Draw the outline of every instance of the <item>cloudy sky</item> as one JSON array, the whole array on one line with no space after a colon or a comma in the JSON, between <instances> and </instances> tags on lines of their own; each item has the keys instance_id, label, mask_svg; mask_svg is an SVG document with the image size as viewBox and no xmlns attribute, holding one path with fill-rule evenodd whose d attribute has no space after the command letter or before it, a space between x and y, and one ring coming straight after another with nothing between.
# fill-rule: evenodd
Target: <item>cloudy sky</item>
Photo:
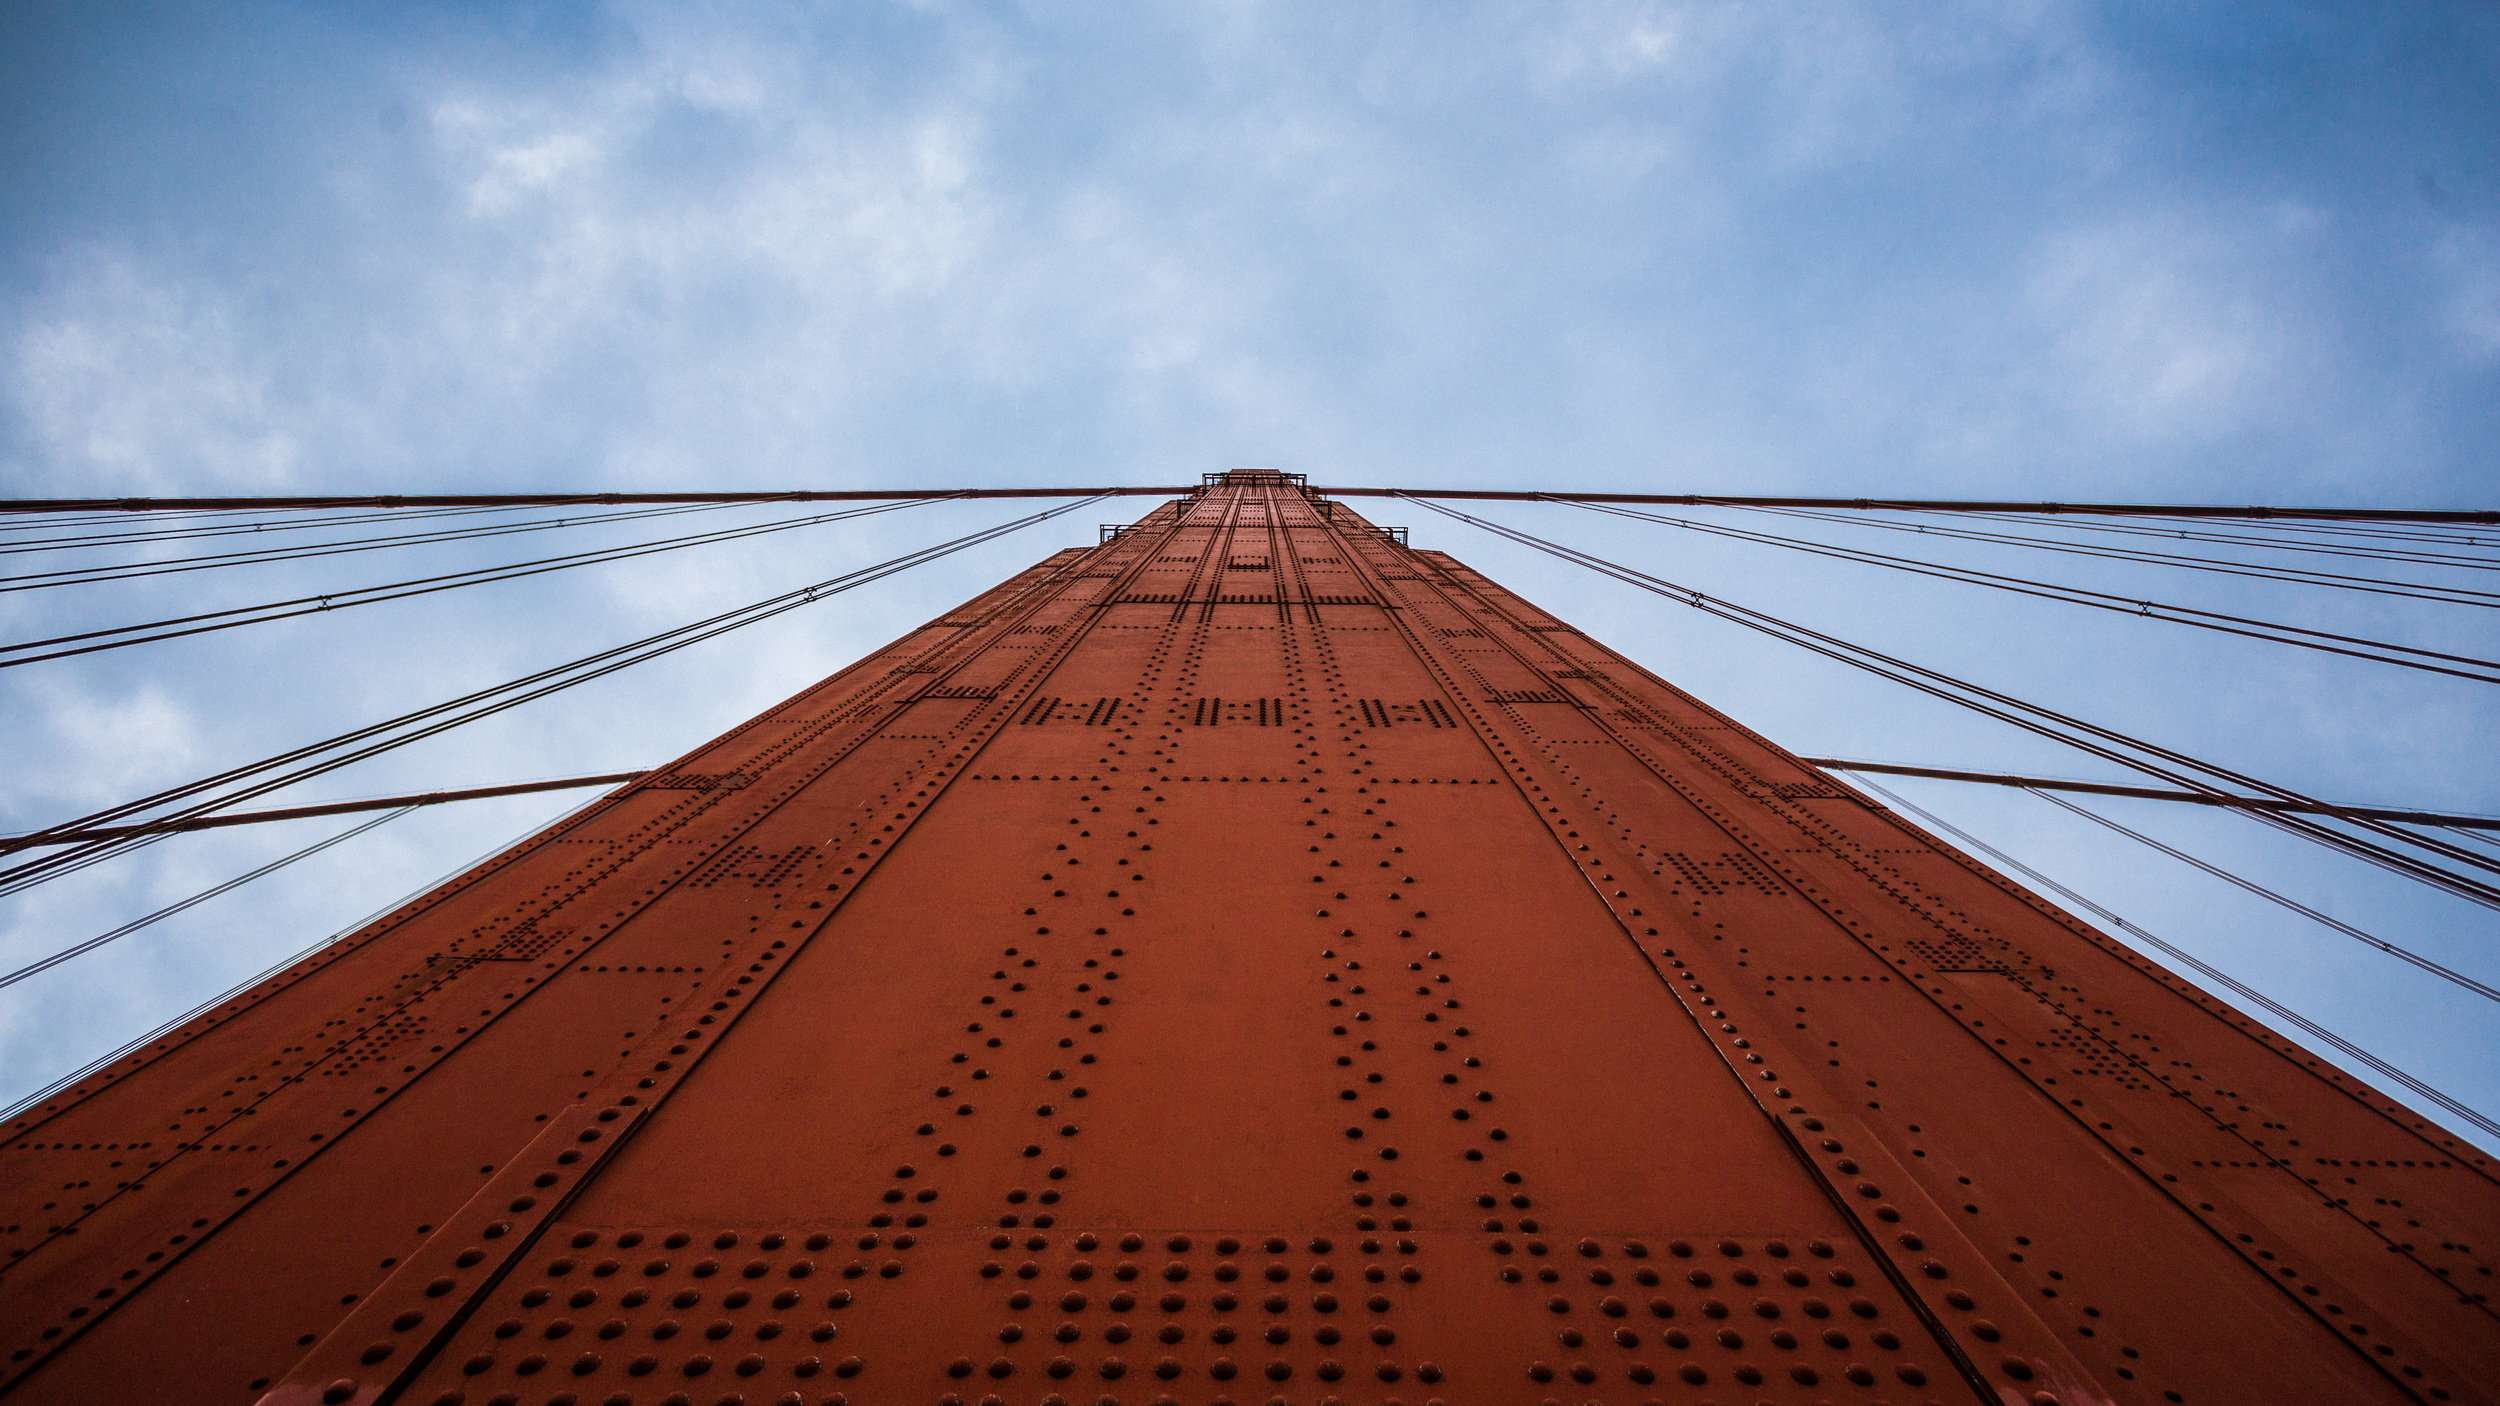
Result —
<instances>
[{"instance_id":1,"label":"cloudy sky","mask_svg":"<svg viewBox=\"0 0 2500 1406\"><path fill-rule=\"evenodd\" d=\"M12 5L0 10L0 495L42 496L1179 483L1227 467L1280 466L1322 483L2434 507L2500 507L2500 13L2468 4L2103 7L1795 5ZM27 830L1018 515L999 505L952 505L0 673L0 829ZM1979 591L1553 506L1494 517L2334 800L2500 813L2493 687ZM1010 571L1147 504L1107 504L297 789L303 802L658 764ZM578 803L579 793L423 811L0 994L0 1101L25 1093ZM2482 1109L2500 1115L2493 1007L2018 793L1907 782L1902 792ZM2095 763L1405 506L1359 506L1479 565L1802 753L2116 778ZM745 510L0 596L2 642L782 516ZM2223 815L2108 802L2103 811L2482 977L2500 979L2496 917ZM12 968L348 827L315 820L174 840L0 903L0 960ZM2480 610L1931 542L1929 556L2490 658L2500 635ZM1879 551L1896 533L1752 520ZM9 556L9 573L106 558Z\"/></svg>"}]
</instances>

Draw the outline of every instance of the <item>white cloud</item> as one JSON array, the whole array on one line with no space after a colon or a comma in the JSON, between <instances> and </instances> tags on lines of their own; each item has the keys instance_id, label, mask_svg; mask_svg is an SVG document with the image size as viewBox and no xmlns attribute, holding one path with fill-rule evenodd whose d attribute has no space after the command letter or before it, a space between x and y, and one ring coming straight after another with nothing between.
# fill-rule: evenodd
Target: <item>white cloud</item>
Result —
<instances>
[{"instance_id":1,"label":"white cloud","mask_svg":"<svg viewBox=\"0 0 2500 1406\"><path fill-rule=\"evenodd\" d=\"M17 493L87 495L277 491L289 485L299 464L299 446L257 360L263 349L239 328L235 302L212 287L171 277L130 253L91 247L64 262L41 297L23 311L8 334L6 394L26 428L35 460L11 467Z\"/></svg>"},{"instance_id":2,"label":"white cloud","mask_svg":"<svg viewBox=\"0 0 2500 1406\"><path fill-rule=\"evenodd\" d=\"M1562 87L1584 82L1612 83L1647 75L1670 66L1687 55L1691 28L1708 14L1691 6L1644 0L1599 2L1565 6L1561 22L1545 29L1531 53L1533 72L1545 83Z\"/></svg>"},{"instance_id":3,"label":"white cloud","mask_svg":"<svg viewBox=\"0 0 2500 1406\"><path fill-rule=\"evenodd\" d=\"M201 729L195 710L163 683L148 682L113 690L91 688L74 679L56 675L18 682L8 702L20 745L10 748L17 760L4 809L25 828L54 821L62 814L97 808L188 779L204 767Z\"/></svg>"},{"instance_id":4,"label":"white cloud","mask_svg":"<svg viewBox=\"0 0 2500 1406\"><path fill-rule=\"evenodd\" d=\"M434 125L458 155L465 155L475 170L466 187L467 207L472 216L491 218L510 213L527 197L551 193L560 180L594 175L604 144L591 131L571 130L531 133L507 140L488 130L488 120L472 105L464 103L446 106L435 114Z\"/></svg>"},{"instance_id":5,"label":"white cloud","mask_svg":"<svg viewBox=\"0 0 2500 1406\"><path fill-rule=\"evenodd\" d=\"M2188 216L2114 222L2052 237L2038 251L2025 292L2044 341L2043 378L2033 389L2063 399L2074 423L2093 435L2125 442L2211 439L2241 427L2263 404L2286 355L2286 317L2301 310L2285 306L2283 291L2259 287L2247 262L2266 253L2217 229L2216 222Z\"/></svg>"}]
</instances>

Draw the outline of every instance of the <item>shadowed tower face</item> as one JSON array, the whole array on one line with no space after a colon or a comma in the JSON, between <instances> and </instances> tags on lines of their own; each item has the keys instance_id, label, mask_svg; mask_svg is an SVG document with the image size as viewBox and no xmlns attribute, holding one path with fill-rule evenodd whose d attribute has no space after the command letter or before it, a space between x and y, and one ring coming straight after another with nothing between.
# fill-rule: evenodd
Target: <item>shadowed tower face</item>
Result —
<instances>
[{"instance_id":1,"label":"shadowed tower face","mask_svg":"<svg viewBox=\"0 0 2500 1406\"><path fill-rule=\"evenodd\" d=\"M1062 552L689 756L432 892L11 1123L1 1320L11 1401L548 1403L1963 1402L2492 1401L2500 1344L2487 1299L2500 1202L2482 1154L1947 848L1442 553L1412 551L1284 474L1230 473L1089 549Z\"/></svg>"}]
</instances>

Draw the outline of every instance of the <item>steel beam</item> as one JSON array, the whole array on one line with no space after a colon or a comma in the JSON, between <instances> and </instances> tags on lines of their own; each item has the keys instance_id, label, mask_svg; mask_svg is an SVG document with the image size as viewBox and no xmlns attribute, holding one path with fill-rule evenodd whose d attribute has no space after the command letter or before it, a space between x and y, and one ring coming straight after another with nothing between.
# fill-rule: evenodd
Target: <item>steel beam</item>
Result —
<instances>
[{"instance_id":1,"label":"steel beam","mask_svg":"<svg viewBox=\"0 0 2500 1406\"><path fill-rule=\"evenodd\" d=\"M2500 830L2500 818L2448 814L2418 810L2352 807L2168 789L2085 782L2005 774L1810 757L1799 758L1809 764L1827 769L1982 783L2020 788L2150 799L2240 809L2339 816L2460 829Z\"/></svg>"},{"instance_id":2,"label":"steel beam","mask_svg":"<svg viewBox=\"0 0 2500 1406\"><path fill-rule=\"evenodd\" d=\"M121 826L45 832L38 835L0 838L0 854L40 846L68 845L149 834L174 833L350 813L401 808L622 783L650 775L644 770L588 776L239 813L195 816L179 820Z\"/></svg>"}]
</instances>

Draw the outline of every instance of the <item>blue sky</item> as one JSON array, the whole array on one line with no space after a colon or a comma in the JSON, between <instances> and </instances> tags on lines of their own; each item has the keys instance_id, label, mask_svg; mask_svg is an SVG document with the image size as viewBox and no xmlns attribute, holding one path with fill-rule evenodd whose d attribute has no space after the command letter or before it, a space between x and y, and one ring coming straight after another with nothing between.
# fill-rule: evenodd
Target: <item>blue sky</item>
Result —
<instances>
[{"instance_id":1,"label":"blue sky","mask_svg":"<svg viewBox=\"0 0 2500 1406\"><path fill-rule=\"evenodd\" d=\"M0 12L0 492L10 496L1152 483L1265 464L1333 483L2467 507L2500 506L2500 15L2485 6L1224 5L1030 8L930 5L13 5ZM0 673L0 828L27 829L1013 515L1013 510L947 506L672 557ZM1544 507L1496 515L1659 573L2334 799L2500 813L2492 690ZM645 766L670 757L1030 560L1144 504L1086 513L304 787L306 801ZM0 996L0 1099L34 1086L558 813L578 798L544 797L418 814ZM2500 1111L2500 1050L2488 1007L2019 795L1905 782L1910 796L2489 1112ZM1499 577L1801 752L2104 777L2086 761L1417 511L1359 504ZM2231 818L2143 805L2108 812L2488 978L2500 921ZM13 965L309 843L329 821L178 840L0 904L0 954ZM2480 612L1967 548L1969 564L2488 656L2500 642ZM0 639L292 594L520 555L494 545L0 597Z\"/></svg>"}]
</instances>

